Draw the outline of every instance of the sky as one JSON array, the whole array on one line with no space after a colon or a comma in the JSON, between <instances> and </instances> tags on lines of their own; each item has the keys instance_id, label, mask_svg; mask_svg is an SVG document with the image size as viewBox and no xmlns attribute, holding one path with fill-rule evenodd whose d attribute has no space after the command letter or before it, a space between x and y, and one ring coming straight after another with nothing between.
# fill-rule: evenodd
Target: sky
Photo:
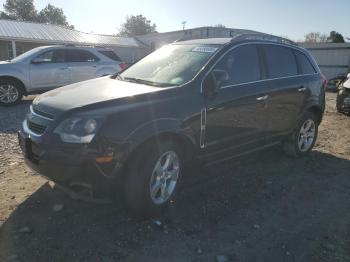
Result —
<instances>
[{"instance_id":1,"label":"sky","mask_svg":"<svg viewBox=\"0 0 350 262\"><path fill-rule=\"evenodd\" d=\"M350 37L350 0L222 0L203 0L199 1L183 0L154 0L150 1L132 0L34 0L36 8L40 10L50 3L63 9L69 23L74 25L76 29L84 32L100 34L116 34L128 15L135 15L142 14L156 24L158 33L182 29L182 21L186 21L186 28L223 24L227 27L255 30L281 36L286 36L295 41L304 39L305 34L312 32L328 33L333 30L338 31L346 37ZM0 0L0 9L5 0Z\"/></svg>"}]
</instances>

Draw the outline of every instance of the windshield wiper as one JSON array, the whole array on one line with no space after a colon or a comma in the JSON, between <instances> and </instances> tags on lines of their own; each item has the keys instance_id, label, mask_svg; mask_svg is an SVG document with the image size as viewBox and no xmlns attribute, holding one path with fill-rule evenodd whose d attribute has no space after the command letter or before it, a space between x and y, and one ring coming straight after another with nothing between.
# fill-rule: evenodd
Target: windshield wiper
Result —
<instances>
[{"instance_id":1,"label":"windshield wiper","mask_svg":"<svg viewBox=\"0 0 350 262\"><path fill-rule=\"evenodd\" d=\"M124 77L123 80L125 81L137 83L149 85L158 87L162 87L175 86L172 84L160 83L147 80L137 78L129 77Z\"/></svg>"}]
</instances>

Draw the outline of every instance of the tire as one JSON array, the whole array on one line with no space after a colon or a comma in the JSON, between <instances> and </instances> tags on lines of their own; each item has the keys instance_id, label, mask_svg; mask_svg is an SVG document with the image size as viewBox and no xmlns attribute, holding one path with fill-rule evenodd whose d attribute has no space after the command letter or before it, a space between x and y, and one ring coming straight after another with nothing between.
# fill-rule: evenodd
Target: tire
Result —
<instances>
[{"instance_id":1,"label":"tire","mask_svg":"<svg viewBox=\"0 0 350 262\"><path fill-rule=\"evenodd\" d=\"M341 113L342 112L342 108L344 97L338 93L337 95L336 102L336 109L338 113Z\"/></svg>"},{"instance_id":2,"label":"tire","mask_svg":"<svg viewBox=\"0 0 350 262\"><path fill-rule=\"evenodd\" d=\"M0 79L0 105L5 106L11 106L17 104L22 100L23 94L23 88L21 84L14 80L10 79Z\"/></svg>"},{"instance_id":3,"label":"tire","mask_svg":"<svg viewBox=\"0 0 350 262\"><path fill-rule=\"evenodd\" d=\"M299 122L296 128L292 134L284 141L283 146L284 152L288 155L294 157L301 157L309 153L313 148L317 139L318 131L318 126L319 122L317 116L311 112L307 112L302 118Z\"/></svg>"},{"instance_id":4,"label":"tire","mask_svg":"<svg viewBox=\"0 0 350 262\"><path fill-rule=\"evenodd\" d=\"M159 213L170 205L169 204L175 195L179 179L183 170L183 161L181 151L177 145L171 141L167 140L159 143L154 143L139 151L128 165L126 176L124 180L124 201L128 210L130 211L131 215L139 217L148 217ZM164 172L166 169L166 160L172 161L172 164L168 166L168 172Z\"/></svg>"}]
</instances>

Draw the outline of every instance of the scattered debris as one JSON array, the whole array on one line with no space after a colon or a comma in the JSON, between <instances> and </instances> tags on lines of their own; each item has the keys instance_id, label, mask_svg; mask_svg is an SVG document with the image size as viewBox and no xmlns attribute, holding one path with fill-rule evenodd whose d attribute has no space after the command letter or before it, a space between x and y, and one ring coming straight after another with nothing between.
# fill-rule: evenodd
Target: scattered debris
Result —
<instances>
[{"instance_id":1,"label":"scattered debris","mask_svg":"<svg viewBox=\"0 0 350 262\"><path fill-rule=\"evenodd\" d=\"M54 212L58 212L62 210L64 207L64 205L62 204L55 204L52 209L53 209Z\"/></svg>"},{"instance_id":2,"label":"scattered debris","mask_svg":"<svg viewBox=\"0 0 350 262\"><path fill-rule=\"evenodd\" d=\"M216 257L216 261L219 262L228 262L228 257L224 255L217 255Z\"/></svg>"},{"instance_id":3,"label":"scattered debris","mask_svg":"<svg viewBox=\"0 0 350 262\"><path fill-rule=\"evenodd\" d=\"M196 249L196 253L198 254L202 254L203 252L201 248L199 247L197 248Z\"/></svg>"},{"instance_id":4,"label":"scattered debris","mask_svg":"<svg viewBox=\"0 0 350 262\"><path fill-rule=\"evenodd\" d=\"M26 226L19 229L20 234L21 233L23 233L28 234L32 232L32 229Z\"/></svg>"}]
</instances>

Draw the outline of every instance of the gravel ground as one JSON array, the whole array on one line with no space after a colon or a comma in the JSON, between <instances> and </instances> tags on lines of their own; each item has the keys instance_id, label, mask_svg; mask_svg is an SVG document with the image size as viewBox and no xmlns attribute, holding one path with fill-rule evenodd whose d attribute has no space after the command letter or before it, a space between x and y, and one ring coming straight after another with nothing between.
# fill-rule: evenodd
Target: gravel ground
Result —
<instances>
[{"instance_id":1,"label":"gravel ground","mask_svg":"<svg viewBox=\"0 0 350 262\"><path fill-rule=\"evenodd\" d=\"M274 149L199 170L186 174L186 180L176 200L167 213L155 220L137 221L128 218L123 209L115 204L94 204L73 200L25 167L17 145L16 130L29 106L29 101L12 108L0 108L0 261L273 261L350 261L350 118L335 112L335 94L327 94L327 108L325 117L320 129L318 141L315 150L308 156L302 159L294 159L284 156L279 149Z\"/></svg>"}]
</instances>

